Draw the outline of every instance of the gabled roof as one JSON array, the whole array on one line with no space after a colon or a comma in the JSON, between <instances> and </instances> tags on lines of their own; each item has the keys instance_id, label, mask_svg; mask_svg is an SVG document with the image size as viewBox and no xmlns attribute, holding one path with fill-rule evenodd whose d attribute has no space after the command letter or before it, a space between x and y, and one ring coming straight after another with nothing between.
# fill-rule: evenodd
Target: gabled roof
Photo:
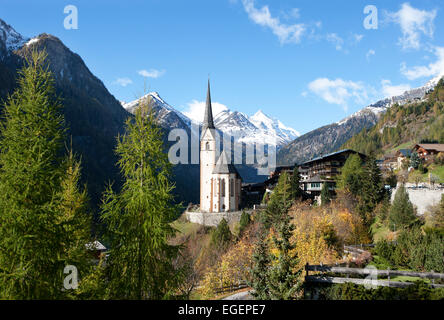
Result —
<instances>
[{"instance_id":1,"label":"gabled roof","mask_svg":"<svg viewBox=\"0 0 444 320\"><path fill-rule=\"evenodd\" d=\"M417 149L417 147L421 147L426 150L436 150L438 152L444 152L444 144L416 144L413 149Z\"/></svg>"},{"instance_id":2,"label":"gabled roof","mask_svg":"<svg viewBox=\"0 0 444 320\"><path fill-rule=\"evenodd\" d=\"M212 173L215 174L228 174L233 173L239 176L240 178L240 176L237 170L233 164L232 164L224 150L219 157L214 168Z\"/></svg>"}]
</instances>

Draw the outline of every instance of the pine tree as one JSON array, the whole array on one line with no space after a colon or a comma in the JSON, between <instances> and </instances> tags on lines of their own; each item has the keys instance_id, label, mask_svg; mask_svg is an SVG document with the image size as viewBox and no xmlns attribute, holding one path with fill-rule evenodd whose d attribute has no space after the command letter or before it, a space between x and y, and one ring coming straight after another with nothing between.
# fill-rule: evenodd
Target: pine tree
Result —
<instances>
[{"instance_id":1,"label":"pine tree","mask_svg":"<svg viewBox=\"0 0 444 320\"><path fill-rule=\"evenodd\" d=\"M262 214L261 218L262 222L267 229L275 222L279 221L281 217L287 214L288 211L292 205L294 200L291 186L290 179L287 172L283 172L280 176L277 184L273 191L273 192L268 203L267 208Z\"/></svg>"},{"instance_id":2,"label":"pine tree","mask_svg":"<svg viewBox=\"0 0 444 320\"><path fill-rule=\"evenodd\" d=\"M320 197L321 195L321 203L322 205L326 205L326 204L330 203L331 199L331 197L329 187L327 182L324 182L322 187Z\"/></svg>"},{"instance_id":3,"label":"pine tree","mask_svg":"<svg viewBox=\"0 0 444 320\"><path fill-rule=\"evenodd\" d=\"M297 295L301 289L302 284L300 280L302 269L295 269L299 261L294 250L296 248L290 243L290 239L295 226L290 222L290 217L287 213L278 224L276 228L277 234L273 236L274 245L278 250L278 256L272 260L267 281L270 299L277 300L288 300L297 298Z\"/></svg>"},{"instance_id":4,"label":"pine tree","mask_svg":"<svg viewBox=\"0 0 444 320\"><path fill-rule=\"evenodd\" d=\"M108 280L107 297L114 299L161 299L169 297L177 285L178 277L172 265L172 259L178 255L178 248L167 243L168 238L176 232L169 223L177 216L178 206L173 204L173 193L174 185L170 182L171 174L171 165L163 148L161 128L156 124L151 108L152 100L141 101L134 118L129 118L126 123L126 134L118 138L116 152L119 157L118 164L124 181L121 193L115 193L110 186L105 192L102 208L102 218L107 227L107 236L110 246L107 276Z\"/></svg>"},{"instance_id":5,"label":"pine tree","mask_svg":"<svg viewBox=\"0 0 444 320\"><path fill-rule=\"evenodd\" d=\"M421 160L417 152L413 152L411 155L410 160L410 167L414 167L412 168L417 169L421 163Z\"/></svg>"},{"instance_id":6,"label":"pine tree","mask_svg":"<svg viewBox=\"0 0 444 320\"><path fill-rule=\"evenodd\" d=\"M211 236L211 242L213 246L222 249L226 249L226 248L231 240L232 236L230 229L226 220L223 218L219 223L217 227L213 232Z\"/></svg>"},{"instance_id":7,"label":"pine tree","mask_svg":"<svg viewBox=\"0 0 444 320\"><path fill-rule=\"evenodd\" d=\"M364 223L369 227L373 221L373 212L379 202L380 203L382 201L385 195L385 191L380 170L378 166L374 157L370 156L367 160L362 173L363 178L361 182L361 189L358 194L359 199L357 208L359 213L363 217Z\"/></svg>"},{"instance_id":8,"label":"pine tree","mask_svg":"<svg viewBox=\"0 0 444 320\"><path fill-rule=\"evenodd\" d=\"M341 174L338 179L338 189L345 190L356 196L360 194L363 179L364 175L364 171L361 160L360 156L356 154L353 154L348 157L341 171Z\"/></svg>"},{"instance_id":9,"label":"pine tree","mask_svg":"<svg viewBox=\"0 0 444 320\"><path fill-rule=\"evenodd\" d=\"M244 210L242 213L239 223L239 235L240 237L245 229L246 229L249 224L251 220L250 215Z\"/></svg>"},{"instance_id":10,"label":"pine tree","mask_svg":"<svg viewBox=\"0 0 444 320\"><path fill-rule=\"evenodd\" d=\"M61 111L62 105L55 95L54 80L45 61L47 55L43 52L32 52L26 66L19 72L18 88L8 99L5 105L0 137L0 297L6 299L45 299L68 298L71 292L62 290L65 276L64 267L69 264L83 268L84 256L86 249L83 235L87 227L78 213L84 213L84 203L77 196L83 197L87 194L77 194L75 189L80 169L76 167L74 176L66 175L66 164L63 160L64 121ZM81 226L82 230L74 230Z\"/></svg>"},{"instance_id":11,"label":"pine tree","mask_svg":"<svg viewBox=\"0 0 444 320\"><path fill-rule=\"evenodd\" d=\"M251 280L249 283L253 290L251 294L255 299L260 300L266 300L270 299L270 296L268 288L268 275L270 264L269 248L266 239L266 229L261 232L253 254L253 266L250 271L251 275Z\"/></svg>"},{"instance_id":12,"label":"pine tree","mask_svg":"<svg viewBox=\"0 0 444 320\"><path fill-rule=\"evenodd\" d=\"M300 181L301 177L298 168L298 166L295 166L292 174L290 184L291 182L292 198L295 199L300 199L302 196L302 190L300 187Z\"/></svg>"},{"instance_id":13,"label":"pine tree","mask_svg":"<svg viewBox=\"0 0 444 320\"><path fill-rule=\"evenodd\" d=\"M274 228L273 242L274 246L277 250L277 257L270 256L270 267L268 271L261 276L257 275L253 278L253 282L257 282L257 286L261 288L260 294L265 297L267 294L269 299L291 299L295 298L297 293L300 289L300 283L298 279L302 271L295 268L298 263L297 255L295 255L294 247L290 242L294 226L291 222L288 212L293 203L293 195L291 187L290 178L286 172L283 172L280 177L271 197L268 205L261 220L265 231ZM263 264L260 268L265 268L266 258L264 248L260 249L260 243L258 251L262 251L261 255L257 260L261 259Z\"/></svg>"},{"instance_id":14,"label":"pine tree","mask_svg":"<svg viewBox=\"0 0 444 320\"><path fill-rule=\"evenodd\" d=\"M412 204L409 199L408 193L402 184L398 189L395 195L394 200L390 209L389 213L389 217L390 229L395 230L401 229L401 228L409 225L417 219L414 213L414 209Z\"/></svg>"}]
</instances>

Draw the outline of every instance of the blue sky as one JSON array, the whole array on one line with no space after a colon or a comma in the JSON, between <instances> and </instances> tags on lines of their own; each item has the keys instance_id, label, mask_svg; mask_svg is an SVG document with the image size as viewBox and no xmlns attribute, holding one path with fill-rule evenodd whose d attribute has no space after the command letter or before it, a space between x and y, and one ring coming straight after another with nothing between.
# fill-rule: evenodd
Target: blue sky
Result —
<instances>
[{"instance_id":1,"label":"blue sky","mask_svg":"<svg viewBox=\"0 0 444 320\"><path fill-rule=\"evenodd\" d=\"M401 1L317 0L181 0L119 1L1 0L0 5L0 17L25 36L32 37L44 32L57 36L73 51L79 54L93 73L102 80L110 92L119 100L130 101L144 93L144 81L151 91L157 91L170 105L195 116L205 99L207 78L210 73L213 100L218 108L228 108L253 115L258 109L303 133L341 119L382 97L421 85L434 76L444 72L444 14L441 0ZM71 4L78 8L78 30L64 29L64 7ZM378 29L365 29L363 22L367 15L363 9L368 5L375 5L378 13Z\"/></svg>"}]
</instances>

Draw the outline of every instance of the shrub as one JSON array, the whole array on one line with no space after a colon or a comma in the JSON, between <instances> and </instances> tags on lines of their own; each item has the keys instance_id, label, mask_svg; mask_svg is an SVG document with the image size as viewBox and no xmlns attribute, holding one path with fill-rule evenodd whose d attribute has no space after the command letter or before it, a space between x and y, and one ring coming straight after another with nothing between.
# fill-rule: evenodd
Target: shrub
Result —
<instances>
[{"instance_id":1,"label":"shrub","mask_svg":"<svg viewBox=\"0 0 444 320\"><path fill-rule=\"evenodd\" d=\"M215 247L226 248L230 242L232 238L232 235L230 229L226 220L222 219L215 230L212 232L211 237L211 244Z\"/></svg>"}]
</instances>

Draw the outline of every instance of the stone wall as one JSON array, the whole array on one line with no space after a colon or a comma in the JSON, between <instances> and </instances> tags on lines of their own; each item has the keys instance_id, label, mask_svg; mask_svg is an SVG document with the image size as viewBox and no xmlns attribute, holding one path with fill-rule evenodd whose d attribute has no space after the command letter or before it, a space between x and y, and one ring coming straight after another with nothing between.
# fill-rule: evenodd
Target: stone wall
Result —
<instances>
[{"instance_id":1,"label":"stone wall","mask_svg":"<svg viewBox=\"0 0 444 320\"><path fill-rule=\"evenodd\" d=\"M434 205L440 202L442 194L444 194L444 189L432 188L416 189L408 188L414 186L413 184L406 184L406 189L409 196L411 202L417 207L417 211L419 215L423 215L427 210L427 206ZM391 198L392 203L398 187L392 191Z\"/></svg>"},{"instance_id":2,"label":"stone wall","mask_svg":"<svg viewBox=\"0 0 444 320\"><path fill-rule=\"evenodd\" d=\"M194 212L186 211L185 214L187 221L194 223L200 224L206 226L212 226L216 227L222 219L225 219L229 224L239 222L243 211L227 212L214 213L198 212Z\"/></svg>"}]
</instances>

